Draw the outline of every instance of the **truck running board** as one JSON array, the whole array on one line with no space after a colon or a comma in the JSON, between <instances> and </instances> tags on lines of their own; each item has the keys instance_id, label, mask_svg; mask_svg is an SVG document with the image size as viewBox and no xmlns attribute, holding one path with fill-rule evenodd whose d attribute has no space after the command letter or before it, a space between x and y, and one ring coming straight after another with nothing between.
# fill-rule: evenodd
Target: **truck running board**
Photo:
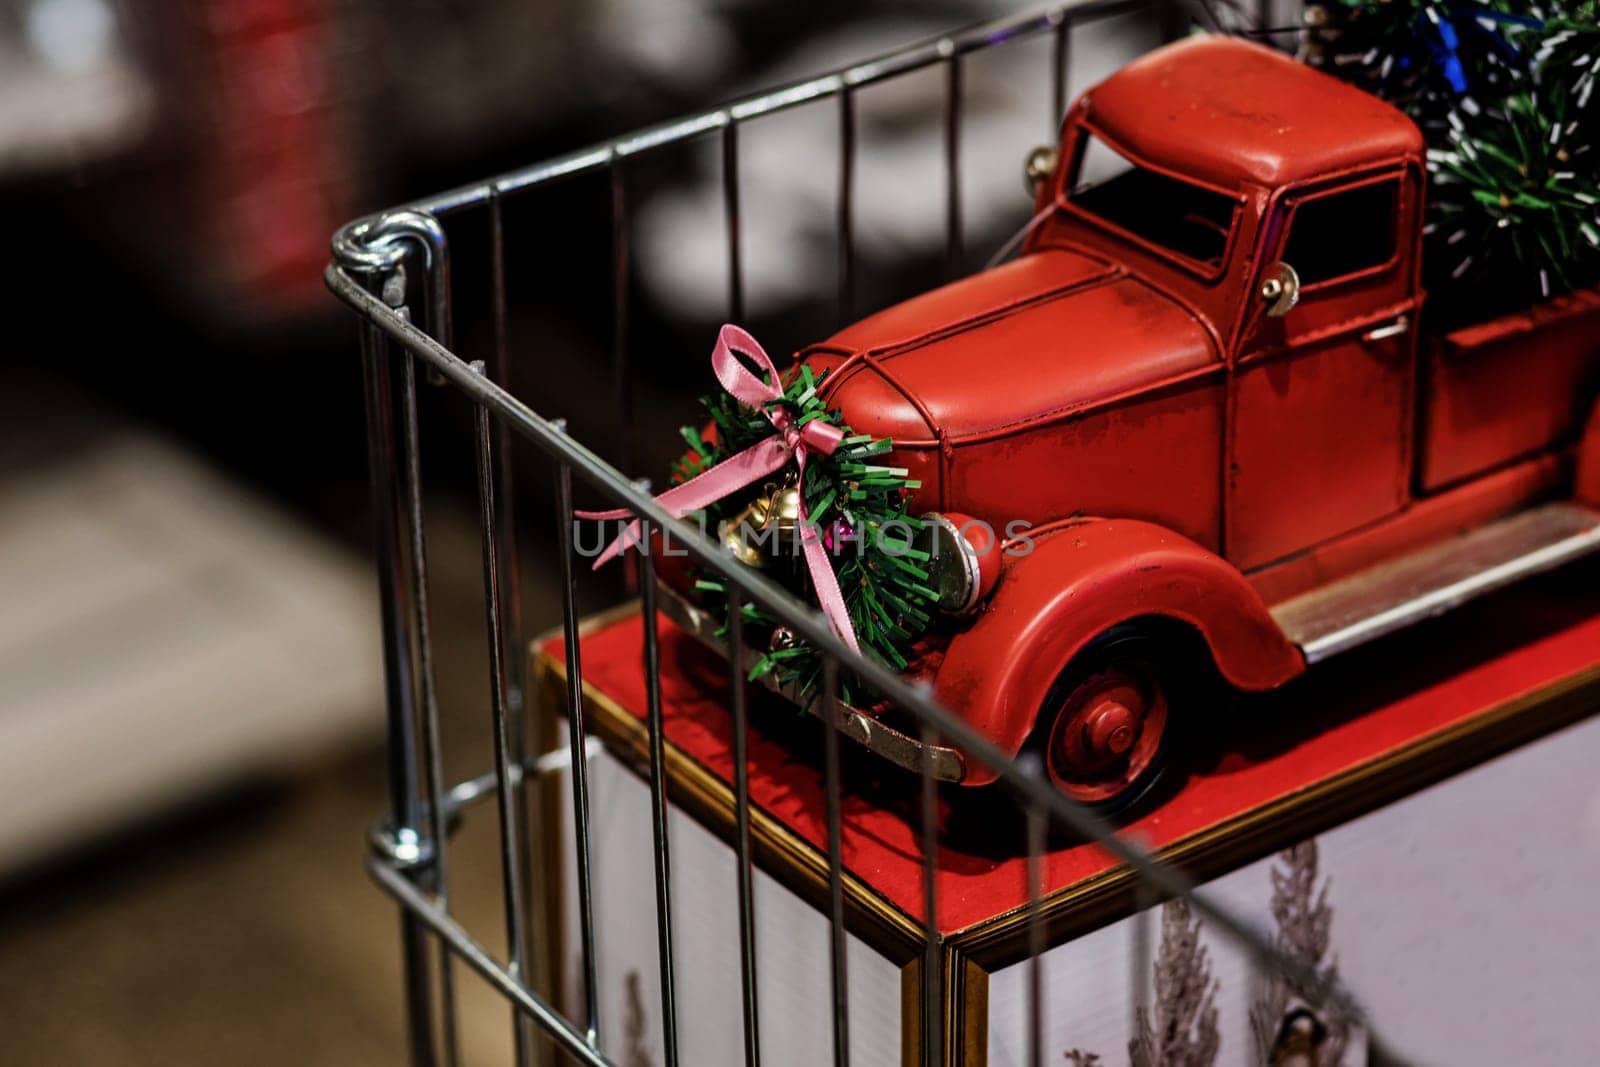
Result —
<instances>
[{"instance_id":1,"label":"truck running board","mask_svg":"<svg viewBox=\"0 0 1600 1067\"><path fill-rule=\"evenodd\" d=\"M1308 665L1429 617L1443 614L1467 601L1600 548L1600 512L1565 501L1533 508L1408 555L1373 567L1273 606L1271 613L1288 638L1301 649Z\"/></svg>"}]
</instances>

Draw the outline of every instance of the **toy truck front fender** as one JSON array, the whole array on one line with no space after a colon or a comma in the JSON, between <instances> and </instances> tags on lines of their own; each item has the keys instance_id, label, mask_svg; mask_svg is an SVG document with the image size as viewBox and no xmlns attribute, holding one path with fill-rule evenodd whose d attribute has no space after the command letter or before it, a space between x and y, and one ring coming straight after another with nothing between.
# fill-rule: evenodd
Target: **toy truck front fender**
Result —
<instances>
[{"instance_id":1,"label":"toy truck front fender","mask_svg":"<svg viewBox=\"0 0 1600 1067\"><path fill-rule=\"evenodd\" d=\"M1264 690L1280 685L1305 669L1303 659L1272 619L1264 603L1236 568L1197 544L1163 527L1135 520L1087 519L1035 535L1028 554L1006 556L1000 581L978 620L949 644L934 683L937 699L1007 751L1016 754L1032 731L1047 692L1076 653L1109 627L1138 618L1161 617L1191 627L1205 643L1222 677L1239 689ZM993 773L969 761L967 782L980 785L993 779Z\"/></svg>"}]
</instances>

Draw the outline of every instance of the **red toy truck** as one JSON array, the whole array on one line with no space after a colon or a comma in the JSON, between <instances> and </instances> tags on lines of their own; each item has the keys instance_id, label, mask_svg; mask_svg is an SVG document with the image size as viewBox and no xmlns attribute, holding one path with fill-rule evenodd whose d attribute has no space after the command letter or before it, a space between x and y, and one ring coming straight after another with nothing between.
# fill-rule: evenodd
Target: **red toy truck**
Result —
<instances>
[{"instance_id":1,"label":"red toy truck","mask_svg":"<svg viewBox=\"0 0 1600 1067\"><path fill-rule=\"evenodd\" d=\"M800 354L827 377L825 395L857 431L893 438L898 461L923 483L912 509L944 516L946 605L956 617L921 667L941 701L1011 753L1036 745L1053 782L1072 798L1109 808L1131 803L1161 772L1174 728L1214 709L1188 704L1182 673L1208 661L1229 685L1252 691L1277 687L1320 660L1600 546L1600 290L1578 291L1527 311L1438 335L1428 334L1419 265L1425 175L1421 132L1394 107L1259 45L1205 37L1156 50L1090 90L1067 114L1056 164L1039 183L1039 210L1055 205L1016 260L877 313ZM858 712L845 732L908 767L925 758L917 742ZM993 777L948 748L926 754L940 777L981 785ZM1031 526L1003 552L978 552L971 518L999 532L1018 520Z\"/></svg>"}]
</instances>

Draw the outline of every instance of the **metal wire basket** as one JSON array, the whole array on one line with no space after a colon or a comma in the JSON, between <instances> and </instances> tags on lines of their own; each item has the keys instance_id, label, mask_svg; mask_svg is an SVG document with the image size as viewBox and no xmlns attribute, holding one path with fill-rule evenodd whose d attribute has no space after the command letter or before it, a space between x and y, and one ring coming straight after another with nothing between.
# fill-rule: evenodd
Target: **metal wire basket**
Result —
<instances>
[{"instance_id":1,"label":"metal wire basket","mask_svg":"<svg viewBox=\"0 0 1600 1067\"><path fill-rule=\"evenodd\" d=\"M954 745L970 760L993 767L1026 813L1034 870L1048 828L1092 839L1136 873L1148 901L1179 897L1263 967L1358 1018L1351 1000L1192 886L1188 879L1053 789L1035 768L1011 760L956 716L887 668L846 648L816 612L663 510L637 483L508 390L504 206L523 193L582 175L605 175L612 191L613 314L609 341L617 383L628 378L630 212L624 170L664 148L701 139L720 139L730 317L742 315L740 130L754 120L806 104L832 100L839 115L837 210L839 306L847 310L855 297L855 94L867 87L933 68L943 72L945 245L950 264L959 262L963 236L959 166L964 63L975 53L1038 37L1050 42L1046 78L1053 116L1065 113L1071 33L1088 21L1138 10L1167 27L1175 26L1172 6L1140 0L1079 0L973 27L353 222L336 234L326 284L359 315L386 671L392 810L374 829L370 873L400 905L411 1060L419 1065L456 1060L451 969L457 959L481 975L513 1005L516 1062L533 1061L540 1031L578 1062L601 1065L617 1061L599 1042L582 682L572 537L574 475L610 506L628 508L649 532L669 527L697 564L722 576L734 603L757 603L825 657L825 746L835 1063L848 1061L842 1009L847 981L841 884L837 677L847 670L888 697L918 724L923 746ZM528 837L520 797L538 769L526 754L523 694L512 662L525 645L514 597L518 565L508 457L511 434L531 444L556 472L556 534L562 583L575 848L586 1000L584 1013L571 1019L529 982ZM494 770L453 787L442 780L418 436L418 367L472 402L495 748ZM448 834L465 809L492 796L498 804L508 957L497 960L453 917L449 902ZM656 903L666 1061L676 1063L672 922L653 562L647 553L640 559L647 670ZM469 216L488 223L492 358L478 362L458 354L453 337L450 229ZM743 1031L748 1063L758 1056L748 791L742 772L735 783ZM921 799L928 976L941 973L934 925L935 780L925 761ZM926 1063L952 1062L936 1024L939 982L927 981L921 1046ZM742 685L734 684L732 706L736 765L745 767L746 711ZM1031 1063L1041 1062L1037 955L1028 1000ZM408 289L422 293L420 323L409 312ZM1032 879L1029 915L1038 923L1039 884ZM734 663L744 647L733 629Z\"/></svg>"}]
</instances>

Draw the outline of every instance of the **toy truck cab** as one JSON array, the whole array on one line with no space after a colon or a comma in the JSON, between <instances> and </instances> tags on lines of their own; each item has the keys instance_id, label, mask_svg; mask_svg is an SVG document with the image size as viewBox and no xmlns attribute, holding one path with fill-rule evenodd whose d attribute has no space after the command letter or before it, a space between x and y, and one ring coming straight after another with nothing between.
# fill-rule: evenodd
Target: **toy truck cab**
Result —
<instances>
[{"instance_id":1,"label":"toy truck cab","mask_svg":"<svg viewBox=\"0 0 1600 1067\"><path fill-rule=\"evenodd\" d=\"M1220 523L1209 510L1165 517L1244 571L1261 567L1390 514L1405 503L1410 476L1420 265L1424 141L1413 122L1385 103L1267 50L1231 40L1213 38L1162 50L1129 67L1083 98L1066 121L1059 172L1041 195L1059 208L1031 247L1071 246L1099 256L1182 306L1205 332L1212 348L1196 371L1224 380L1222 423L1225 443Z\"/></svg>"},{"instance_id":2,"label":"toy truck cab","mask_svg":"<svg viewBox=\"0 0 1600 1067\"><path fill-rule=\"evenodd\" d=\"M1034 745L1057 786L1078 800L1116 808L1138 797L1162 771L1177 728L1202 729L1213 714L1185 675L1200 663L1240 690L1272 689L1320 658L1433 614L1487 589L1600 546L1600 433L1583 431L1600 375L1600 295L1590 291L1442 339L1424 334L1420 265L1424 172L1421 132L1390 105L1259 45L1202 37L1151 52L1085 94L1068 113L1053 169L1038 185L1039 222L1018 259L877 313L800 355L825 377L824 395L857 431L893 438L897 460L922 482L913 509L946 516L955 592L941 650L927 668L939 699L1010 753ZM991 776L955 757L946 776L980 784Z\"/></svg>"}]
</instances>

